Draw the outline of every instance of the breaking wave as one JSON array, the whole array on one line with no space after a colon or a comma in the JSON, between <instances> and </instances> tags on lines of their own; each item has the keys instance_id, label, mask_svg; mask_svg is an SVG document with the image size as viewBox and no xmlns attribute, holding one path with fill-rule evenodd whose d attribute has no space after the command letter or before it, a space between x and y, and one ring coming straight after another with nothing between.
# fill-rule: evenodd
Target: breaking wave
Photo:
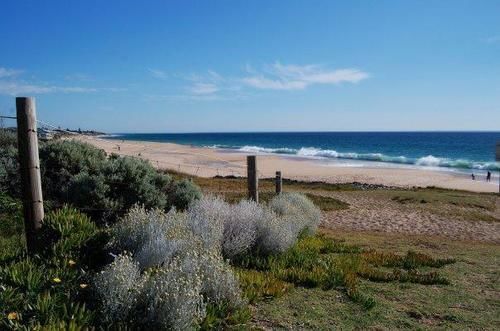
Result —
<instances>
[{"instance_id":1,"label":"breaking wave","mask_svg":"<svg viewBox=\"0 0 500 331\"><path fill-rule=\"evenodd\" d=\"M413 158L402 156L391 156L380 153L372 153L338 152L334 150L321 149L310 147L303 147L299 149L287 148L269 148L257 146L244 146L236 149L239 151L253 153L262 153L283 154L294 155L304 157L317 158L348 159L353 160L385 162L399 164L414 165L428 167L439 167L465 169L490 170L500 170L500 162L480 162L462 159L450 159L437 157L430 155L418 158Z\"/></svg>"}]
</instances>

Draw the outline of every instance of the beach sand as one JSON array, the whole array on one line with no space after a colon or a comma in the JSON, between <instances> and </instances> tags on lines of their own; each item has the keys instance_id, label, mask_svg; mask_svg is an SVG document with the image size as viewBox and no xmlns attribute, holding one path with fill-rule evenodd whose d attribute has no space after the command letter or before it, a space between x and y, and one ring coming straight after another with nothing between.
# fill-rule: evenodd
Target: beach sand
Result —
<instances>
[{"instance_id":1,"label":"beach sand","mask_svg":"<svg viewBox=\"0 0 500 331\"><path fill-rule=\"evenodd\" d=\"M257 159L259 178L274 177L276 171L281 171L284 178L308 181L321 181L329 183L347 183L356 182L368 184L378 184L387 186L408 187L425 187L432 186L450 189L457 189L478 192L498 192L498 183L488 183L482 178L477 178L474 182L469 176L457 174L445 171L383 167L349 167L313 160L295 157L264 154L259 154ZM246 176L246 153L215 149L195 147L169 143L165 143L112 140L91 136L80 136L71 138L89 143L104 150L108 153L113 153L138 157L149 160L155 167L174 170L189 174L203 177L224 176Z\"/></svg>"}]
</instances>

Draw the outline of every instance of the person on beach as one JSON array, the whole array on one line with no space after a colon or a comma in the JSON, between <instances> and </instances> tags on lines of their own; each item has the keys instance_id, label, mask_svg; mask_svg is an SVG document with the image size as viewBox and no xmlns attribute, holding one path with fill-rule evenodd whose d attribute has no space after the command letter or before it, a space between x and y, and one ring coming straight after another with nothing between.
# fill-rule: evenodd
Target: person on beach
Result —
<instances>
[{"instance_id":1,"label":"person on beach","mask_svg":"<svg viewBox=\"0 0 500 331\"><path fill-rule=\"evenodd\" d=\"M487 172L486 181L489 182L491 181L491 172L489 171Z\"/></svg>"},{"instance_id":2,"label":"person on beach","mask_svg":"<svg viewBox=\"0 0 500 331\"><path fill-rule=\"evenodd\" d=\"M471 176L472 180L475 180L475 176L472 172Z\"/></svg>"}]
</instances>

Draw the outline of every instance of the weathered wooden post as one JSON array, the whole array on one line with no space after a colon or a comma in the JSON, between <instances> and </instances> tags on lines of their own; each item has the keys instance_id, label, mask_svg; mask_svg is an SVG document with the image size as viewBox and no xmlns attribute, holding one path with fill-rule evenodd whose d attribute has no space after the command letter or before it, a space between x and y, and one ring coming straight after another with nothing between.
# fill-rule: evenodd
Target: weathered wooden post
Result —
<instances>
[{"instance_id":1,"label":"weathered wooden post","mask_svg":"<svg viewBox=\"0 0 500 331\"><path fill-rule=\"evenodd\" d=\"M34 98L24 97L16 97L18 148L22 189L23 205L23 209L26 237L28 252L33 254L36 250L36 235L41 226L44 215L39 158L36 119L35 101Z\"/></svg>"},{"instance_id":2,"label":"weathered wooden post","mask_svg":"<svg viewBox=\"0 0 500 331\"><path fill-rule=\"evenodd\" d=\"M256 156L254 155L252 156L247 156L247 169L248 191L248 197L258 203L259 202L258 191L258 182L257 169Z\"/></svg>"},{"instance_id":3,"label":"weathered wooden post","mask_svg":"<svg viewBox=\"0 0 500 331\"><path fill-rule=\"evenodd\" d=\"M276 176L275 180L276 188L276 192L277 194L281 194L282 192L282 178L281 171L276 171Z\"/></svg>"}]
</instances>

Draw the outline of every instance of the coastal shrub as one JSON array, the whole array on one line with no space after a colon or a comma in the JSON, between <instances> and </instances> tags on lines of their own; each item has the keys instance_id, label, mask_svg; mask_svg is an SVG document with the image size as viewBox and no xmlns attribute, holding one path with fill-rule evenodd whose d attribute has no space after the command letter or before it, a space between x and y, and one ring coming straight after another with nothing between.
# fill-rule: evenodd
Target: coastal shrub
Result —
<instances>
[{"instance_id":1,"label":"coastal shrub","mask_svg":"<svg viewBox=\"0 0 500 331\"><path fill-rule=\"evenodd\" d=\"M158 209L147 210L143 207L136 206L129 211L122 219L113 226L112 231L112 238L110 242L110 246L117 251L127 251L133 253L143 270L144 269L154 266L168 263L175 256L192 247L193 243L186 229L186 215L172 210L166 213Z\"/></svg>"},{"instance_id":2,"label":"coastal shrub","mask_svg":"<svg viewBox=\"0 0 500 331\"><path fill-rule=\"evenodd\" d=\"M90 144L65 140L55 140L40 145L39 151L41 167L42 183L45 197L59 201L67 201L68 185L73 176L83 172L93 175L100 172L106 160L106 155L104 151L93 147Z\"/></svg>"},{"instance_id":3,"label":"coastal shrub","mask_svg":"<svg viewBox=\"0 0 500 331\"><path fill-rule=\"evenodd\" d=\"M106 163L104 167L103 172L110 189L110 198L119 202L121 209L128 209L137 203L143 205L147 208L154 208L169 209L164 188L172 184L172 180L170 176L159 172L147 161L127 156L123 157L112 155Z\"/></svg>"},{"instance_id":4,"label":"coastal shrub","mask_svg":"<svg viewBox=\"0 0 500 331\"><path fill-rule=\"evenodd\" d=\"M7 193L11 196L16 198L20 197L20 179L18 167L17 150L17 137L15 132L0 128L0 193Z\"/></svg>"},{"instance_id":5,"label":"coastal shrub","mask_svg":"<svg viewBox=\"0 0 500 331\"><path fill-rule=\"evenodd\" d=\"M231 258L248 251L255 245L257 234L257 224L264 223L265 221L266 211L262 206L253 201L247 200L241 200L238 204L230 206L232 209L224 223L223 241L222 246L224 256Z\"/></svg>"},{"instance_id":6,"label":"coastal shrub","mask_svg":"<svg viewBox=\"0 0 500 331\"><path fill-rule=\"evenodd\" d=\"M17 136L16 132L12 130L4 129L0 128L0 148L13 147L17 147Z\"/></svg>"},{"instance_id":7,"label":"coastal shrub","mask_svg":"<svg viewBox=\"0 0 500 331\"><path fill-rule=\"evenodd\" d=\"M116 259L95 277L94 284L96 294L101 303L101 312L103 317L107 322L126 321L138 303L144 281L137 263L128 255L119 255Z\"/></svg>"},{"instance_id":8,"label":"coastal shrub","mask_svg":"<svg viewBox=\"0 0 500 331\"><path fill-rule=\"evenodd\" d=\"M203 245L207 249L221 249L224 232L224 222L230 217L231 211L231 206L220 197L208 196L192 203L188 210L188 225L191 232L200 239Z\"/></svg>"},{"instance_id":9,"label":"coastal shrub","mask_svg":"<svg viewBox=\"0 0 500 331\"><path fill-rule=\"evenodd\" d=\"M205 315L205 305L202 294L202 280L199 272L197 263L190 263L190 259L183 260L175 258L167 265L161 268L156 272L146 281L142 297L143 303L146 308L146 326L165 329L180 330L192 329L195 325L200 323Z\"/></svg>"},{"instance_id":10,"label":"coastal shrub","mask_svg":"<svg viewBox=\"0 0 500 331\"><path fill-rule=\"evenodd\" d=\"M67 198L63 202L70 203L79 208L95 219L108 219L112 217L115 211L120 209L120 205L118 201L111 199L109 192L110 192L110 188L102 174L91 175L86 172L82 172L72 177L68 185L66 194Z\"/></svg>"},{"instance_id":11,"label":"coastal shrub","mask_svg":"<svg viewBox=\"0 0 500 331\"><path fill-rule=\"evenodd\" d=\"M240 307L244 302L240 293L239 283L229 264L223 259L220 253L214 251L202 253L198 260L202 282L202 293L208 303L215 304L220 304L222 303L234 309Z\"/></svg>"},{"instance_id":12,"label":"coastal shrub","mask_svg":"<svg viewBox=\"0 0 500 331\"><path fill-rule=\"evenodd\" d=\"M121 255L126 251L130 254L119 258L95 278L99 288L98 297L104 312L109 313L112 322L117 322L125 316L113 312L119 310L128 316L134 316L133 323L154 328L185 329L198 325L205 316L207 305L225 307L225 311L233 311L243 306L239 283L230 266L223 258L221 252L220 237L224 228L219 229L220 235L218 240L213 240L213 235L204 236L212 221L221 218L214 216L220 209L211 216L207 213L209 205L228 206L218 198L202 199L194 203L186 214L172 210L166 213L158 209L147 210L143 207L134 207L111 228L110 248ZM111 285L115 286L117 292L127 290L134 295L133 299L115 294L115 299L105 298L106 291ZM126 268L133 268L128 278L119 270ZM142 285L138 287L129 287L134 282ZM133 304L123 308L128 304L124 300Z\"/></svg>"},{"instance_id":13,"label":"coastal shrub","mask_svg":"<svg viewBox=\"0 0 500 331\"><path fill-rule=\"evenodd\" d=\"M190 180L186 179L184 179L177 181L173 182L170 186L167 186L166 190L168 203L170 206L174 206L179 210L186 210L190 203L201 198L202 194L201 189Z\"/></svg>"},{"instance_id":14,"label":"coastal shrub","mask_svg":"<svg viewBox=\"0 0 500 331\"><path fill-rule=\"evenodd\" d=\"M56 203L69 203L85 211L95 220L114 221L135 204L143 205L147 208L157 208L168 210L172 207L179 209L185 209L190 202L200 197L201 192L196 185L188 181L174 181L169 175L159 172L147 161L131 157L114 155L108 157L105 152L88 144L75 141L57 140L40 145L40 153L42 182L45 200L54 200Z\"/></svg>"},{"instance_id":15,"label":"coastal shrub","mask_svg":"<svg viewBox=\"0 0 500 331\"><path fill-rule=\"evenodd\" d=\"M319 225L321 218L321 212L318 207L315 206L313 202L304 195L299 193L290 193L286 192L278 195L269 202L269 207L279 215L285 218L288 218L290 223L296 228L293 230L299 233L305 231L308 233L314 233Z\"/></svg>"},{"instance_id":16,"label":"coastal shrub","mask_svg":"<svg viewBox=\"0 0 500 331\"><path fill-rule=\"evenodd\" d=\"M294 244L302 232L314 233L320 220L320 212L307 197L298 194L284 195L273 199L270 203L270 208L248 200L243 200L236 204L229 204L219 197L207 196L193 203L188 210L188 223L191 231L203 241L205 248L220 248L224 257L232 259L239 255L255 250L265 254L270 254L283 252Z\"/></svg>"},{"instance_id":17,"label":"coastal shrub","mask_svg":"<svg viewBox=\"0 0 500 331\"><path fill-rule=\"evenodd\" d=\"M257 224L256 250L265 254L274 254L283 252L294 244L298 239L300 233L296 230L301 226L297 226L294 222L299 217L291 219L283 217L271 210L266 210L264 215Z\"/></svg>"}]
</instances>

